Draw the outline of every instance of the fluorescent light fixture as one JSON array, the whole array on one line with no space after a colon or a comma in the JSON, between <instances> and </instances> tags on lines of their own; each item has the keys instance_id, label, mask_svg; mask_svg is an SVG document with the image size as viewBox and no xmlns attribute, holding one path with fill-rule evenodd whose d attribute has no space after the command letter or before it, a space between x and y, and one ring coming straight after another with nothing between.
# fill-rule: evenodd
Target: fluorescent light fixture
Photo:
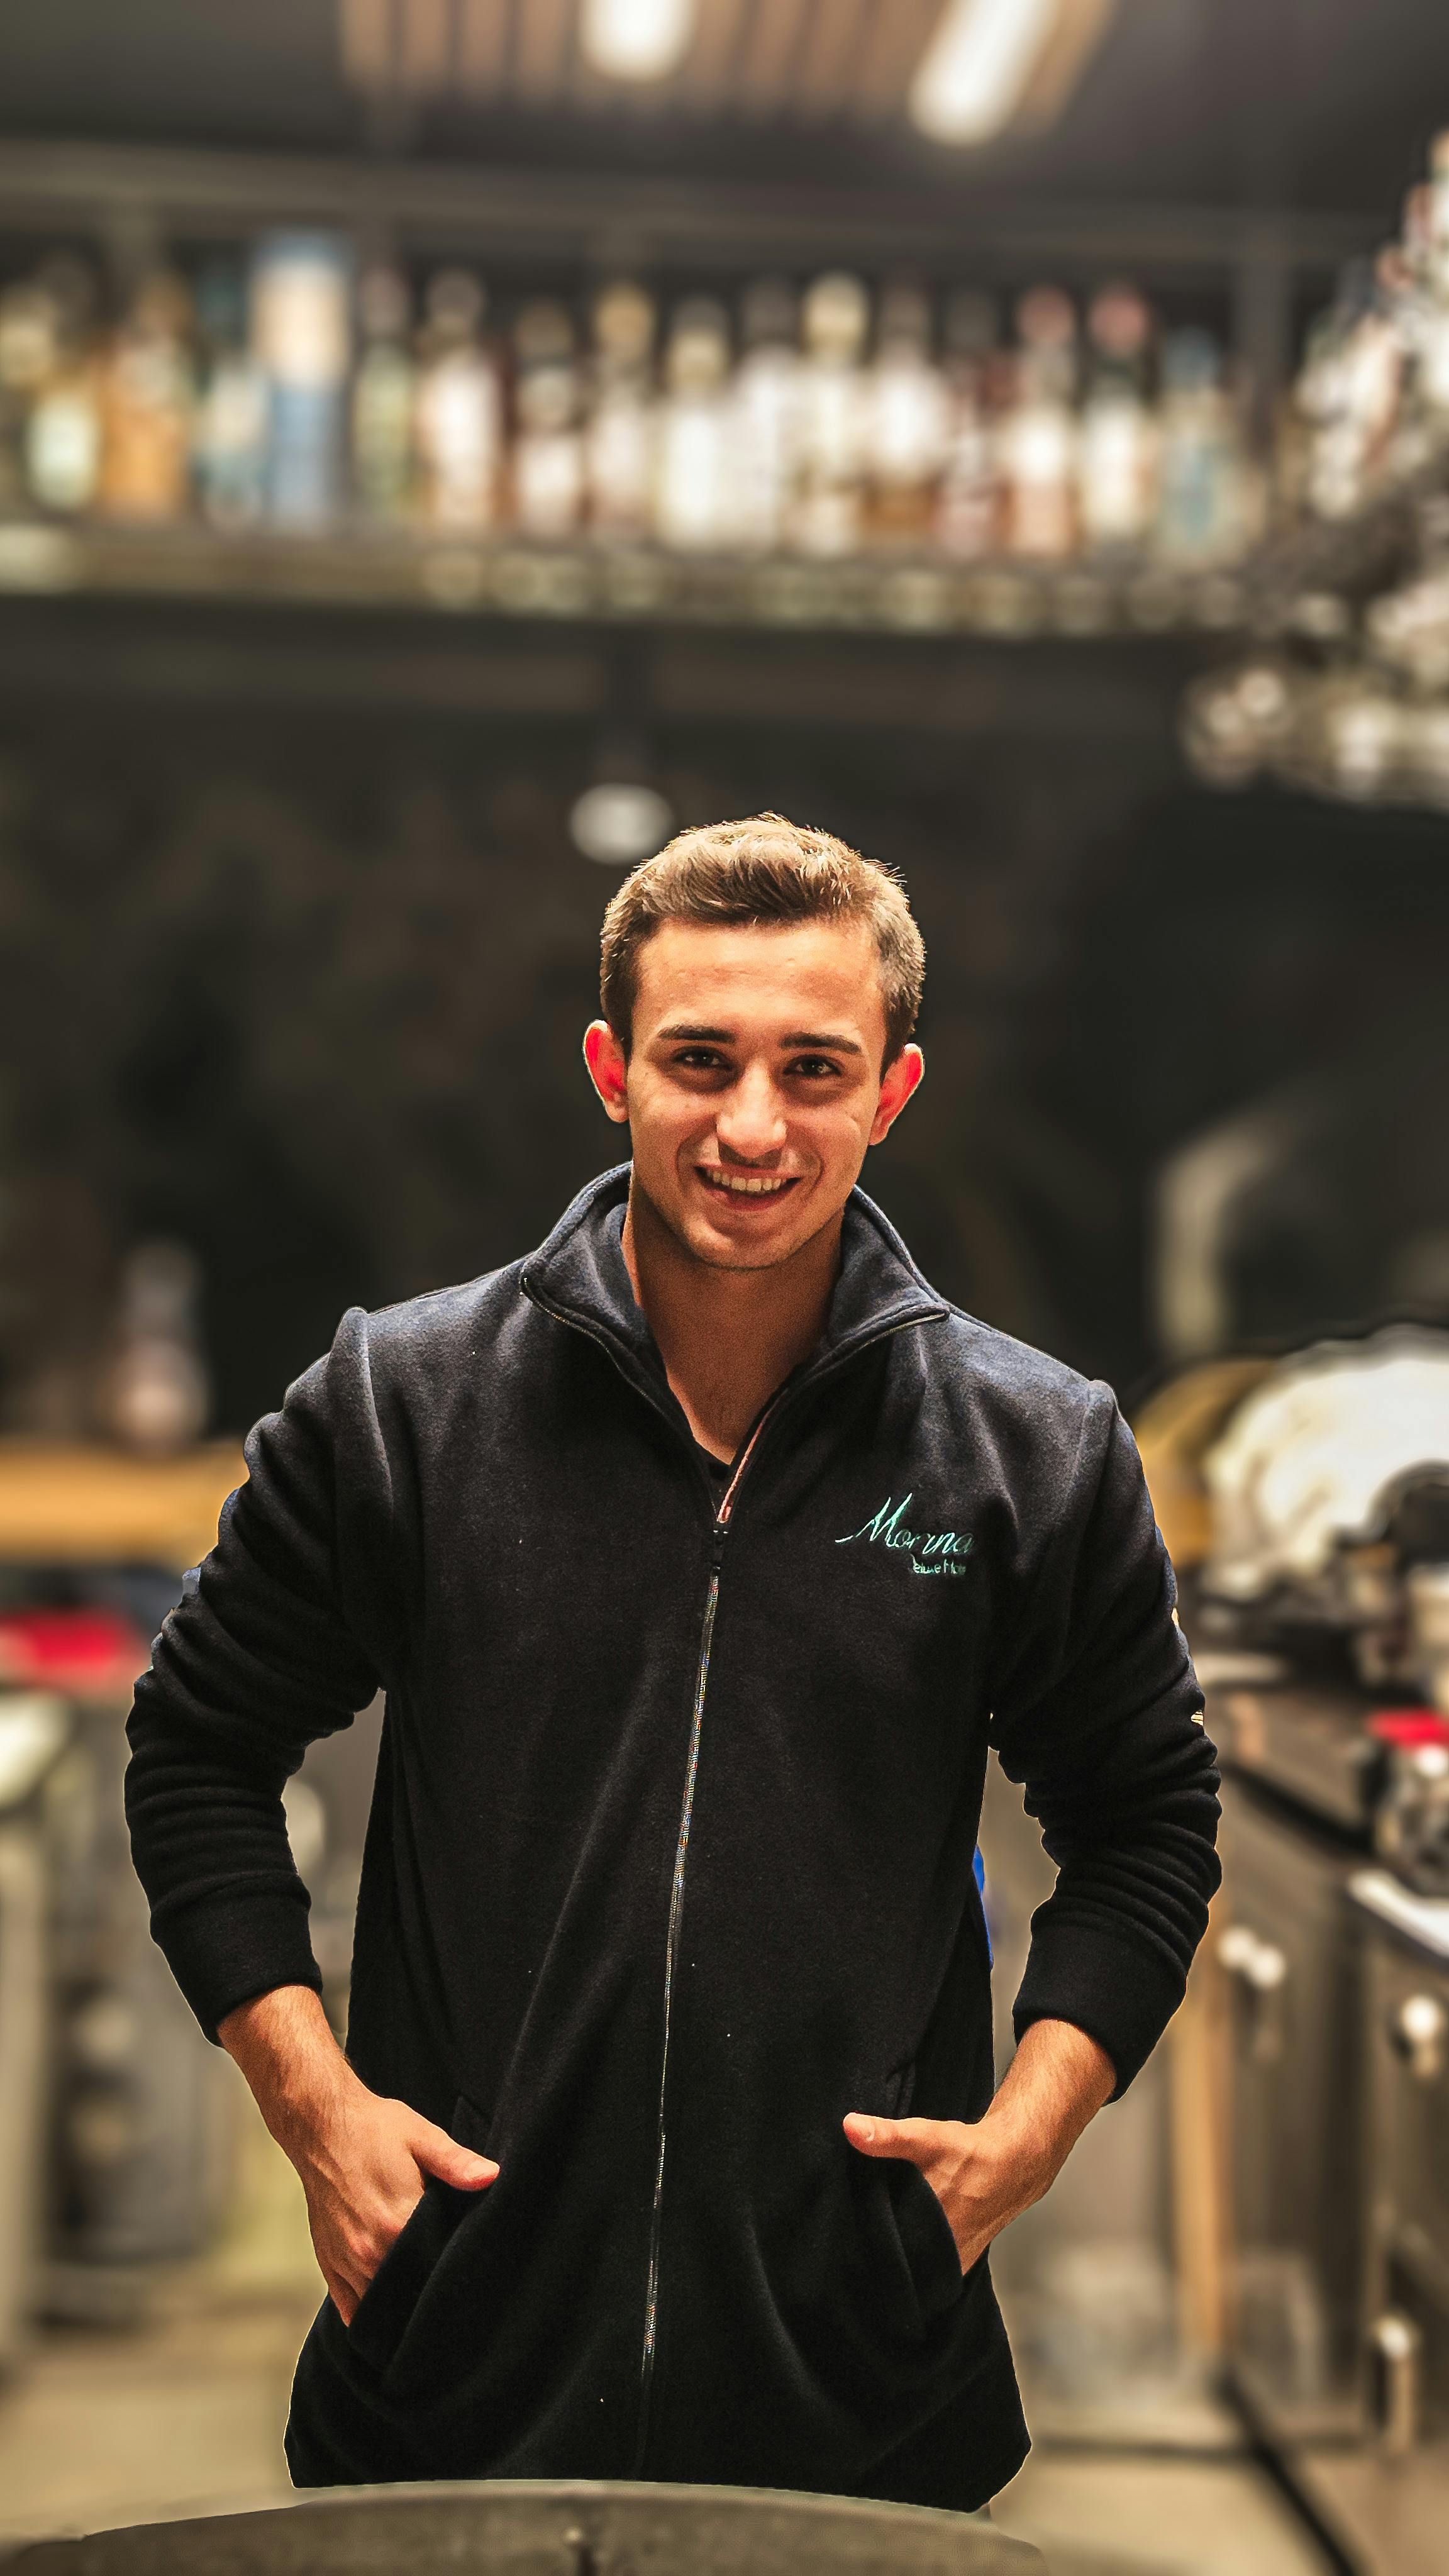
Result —
<instances>
[{"instance_id":1,"label":"fluorescent light fixture","mask_svg":"<svg viewBox=\"0 0 1449 2576\"><path fill-rule=\"evenodd\" d=\"M985 141L1009 123L1020 107L1064 16L1064 0L950 0L919 67L910 93L910 110L916 125L937 140L967 144Z\"/></svg>"},{"instance_id":2,"label":"fluorescent light fixture","mask_svg":"<svg viewBox=\"0 0 1449 2576\"><path fill-rule=\"evenodd\" d=\"M611 78L627 81L647 81L663 77L681 61L694 34L698 0L584 0L579 41L592 68Z\"/></svg>"}]
</instances>

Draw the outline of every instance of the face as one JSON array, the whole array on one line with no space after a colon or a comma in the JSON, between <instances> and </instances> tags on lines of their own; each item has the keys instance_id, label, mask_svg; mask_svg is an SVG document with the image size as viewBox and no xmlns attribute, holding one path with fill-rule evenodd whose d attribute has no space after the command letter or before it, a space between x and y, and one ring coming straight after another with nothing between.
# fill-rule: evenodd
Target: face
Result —
<instances>
[{"instance_id":1,"label":"face","mask_svg":"<svg viewBox=\"0 0 1449 2576\"><path fill-rule=\"evenodd\" d=\"M635 1187L682 1248L712 1267L761 1270L788 1260L839 1216L871 1144L880 1142L922 1077L921 1050L909 1045L882 1076L886 1031L874 941L863 924L823 922L737 927L665 923L640 951L630 1057L604 1021L591 1025L584 1044L589 1068L609 1116L631 1128Z\"/></svg>"}]
</instances>

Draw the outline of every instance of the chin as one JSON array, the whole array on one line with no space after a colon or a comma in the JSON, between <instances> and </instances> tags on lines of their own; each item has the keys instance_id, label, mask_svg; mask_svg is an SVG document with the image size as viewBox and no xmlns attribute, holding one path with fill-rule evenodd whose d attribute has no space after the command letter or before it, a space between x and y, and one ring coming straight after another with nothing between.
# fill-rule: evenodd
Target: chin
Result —
<instances>
[{"instance_id":1,"label":"chin","mask_svg":"<svg viewBox=\"0 0 1449 2576\"><path fill-rule=\"evenodd\" d=\"M690 1249L703 1265L730 1271L749 1272L773 1269L788 1261L800 1247L793 1242L771 1247L765 1244L724 1242L714 1237L691 1240Z\"/></svg>"},{"instance_id":2,"label":"chin","mask_svg":"<svg viewBox=\"0 0 1449 2576\"><path fill-rule=\"evenodd\" d=\"M753 1271L775 1268L787 1262L811 1240L816 1229L799 1221L769 1229L752 1225L742 1226L738 1231L692 1213L679 1230L695 1258L710 1266L728 1270Z\"/></svg>"}]
</instances>

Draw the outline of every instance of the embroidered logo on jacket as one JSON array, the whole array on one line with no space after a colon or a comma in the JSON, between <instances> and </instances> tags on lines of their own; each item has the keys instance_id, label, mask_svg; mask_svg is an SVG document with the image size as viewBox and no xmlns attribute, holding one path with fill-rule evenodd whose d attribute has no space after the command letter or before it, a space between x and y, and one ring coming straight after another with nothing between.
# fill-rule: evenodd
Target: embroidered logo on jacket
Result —
<instances>
[{"instance_id":1,"label":"embroidered logo on jacket","mask_svg":"<svg viewBox=\"0 0 1449 2576\"><path fill-rule=\"evenodd\" d=\"M966 1570L963 1562L973 1547L972 1535L951 1530L920 1532L908 1527L905 1516L914 1498L910 1492L897 1504L888 1496L877 1512L857 1530L836 1540L836 1545L879 1544L908 1554L913 1575L960 1577Z\"/></svg>"}]
</instances>

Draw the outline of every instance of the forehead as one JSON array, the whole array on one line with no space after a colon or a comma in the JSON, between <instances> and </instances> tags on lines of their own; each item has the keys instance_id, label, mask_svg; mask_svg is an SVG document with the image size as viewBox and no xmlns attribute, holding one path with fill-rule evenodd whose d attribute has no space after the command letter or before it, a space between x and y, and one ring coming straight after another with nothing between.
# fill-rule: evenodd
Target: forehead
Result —
<instances>
[{"instance_id":1,"label":"forehead","mask_svg":"<svg viewBox=\"0 0 1449 2576\"><path fill-rule=\"evenodd\" d=\"M876 946L867 924L852 920L722 926L668 921L645 943L638 956L635 1009L636 1037L662 1020L686 1014L693 1020L715 1024L774 1023L785 1029L833 1029L873 1046L884 1038L885 1019Z\"/></svg>"}]
</instances>

